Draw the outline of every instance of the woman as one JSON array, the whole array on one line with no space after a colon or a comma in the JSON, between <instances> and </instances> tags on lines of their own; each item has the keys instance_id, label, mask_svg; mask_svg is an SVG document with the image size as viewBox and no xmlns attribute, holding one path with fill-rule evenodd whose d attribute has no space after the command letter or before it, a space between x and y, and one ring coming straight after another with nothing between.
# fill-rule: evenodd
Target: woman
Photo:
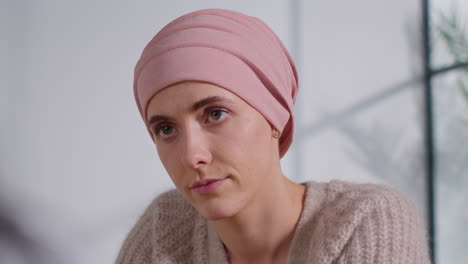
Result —
<instances>
[{"instance_id":1,"label":"woman","mask_svg":"<svg viewBox=\"0 0 468 264\"><path fill-rule=\"evenodd\" d=\"M386 187L370 184L354 184L338 181L326 183L309 182L302 184L293 183L283 175L279 160L287 151L292 141L294 122L293 108L298 88L297 72L290 55L276 35L259 19L228 10L210 9L190 13L175 20L162 29L146 47L135 69L134 90L137 104L163 164L177 189L162 194L154 200L127 237L116 263L375 263L429 263L425 234L414 207L400 194Z\"/></svg>"}]
</instances>

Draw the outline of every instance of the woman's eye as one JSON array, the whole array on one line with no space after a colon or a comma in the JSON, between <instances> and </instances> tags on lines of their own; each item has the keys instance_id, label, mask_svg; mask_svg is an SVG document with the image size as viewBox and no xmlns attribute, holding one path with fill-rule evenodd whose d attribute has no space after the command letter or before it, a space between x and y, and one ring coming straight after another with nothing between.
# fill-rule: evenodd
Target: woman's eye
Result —
<instances>
[{"instance_id":1,"label":"woman's eye","mask_svg":"<svg viewBox=\"0 0 468 264\"><path fill-rule=\"evenodd\" d=\"M226 116L226 111L221 109L216 109L209 112L209 117L210 121L215 122L219 122L223 120Z\"/></svg>"},{"instance_id":2,"label":"woman's eye","mask_svg":"<svg viewBox=\"0 0 468 264\"><path fill-rule=\"evenodd\" d=\"M168 125L163 125L158 127L156 132L159 137L166 138L170 137L175 131L175 130L172 126Z\"/></svg>"}]
</instances>

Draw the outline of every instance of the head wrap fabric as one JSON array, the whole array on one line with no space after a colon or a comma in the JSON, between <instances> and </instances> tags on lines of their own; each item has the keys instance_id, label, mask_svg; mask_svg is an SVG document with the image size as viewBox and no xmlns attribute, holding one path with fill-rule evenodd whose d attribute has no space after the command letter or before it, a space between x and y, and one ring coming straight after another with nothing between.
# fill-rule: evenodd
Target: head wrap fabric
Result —
<instances>
[{"instance_id":1,"label":"head wrap fabric","mask_svg":"<svg viewBox=\"0 0 468 264\"><path fill-rule=\"evenodd\" d=\"M134 85L134 92L137 105L145 123L148 128L147 106L152 97L161 90L171 85L185 81L198 81L211 83L226 89L237 95L262 114L268 122L282 134L279 140L279 149L281 157L285 154L292 142L294 121L293 107L298 89L298 78L295 64L287 50L273 31L263 22L256 18L233 11L220 9L206 9L187 14L176 19L167 25L155 35L145 48L135 68Z\"/></svg>"}]
</instances>

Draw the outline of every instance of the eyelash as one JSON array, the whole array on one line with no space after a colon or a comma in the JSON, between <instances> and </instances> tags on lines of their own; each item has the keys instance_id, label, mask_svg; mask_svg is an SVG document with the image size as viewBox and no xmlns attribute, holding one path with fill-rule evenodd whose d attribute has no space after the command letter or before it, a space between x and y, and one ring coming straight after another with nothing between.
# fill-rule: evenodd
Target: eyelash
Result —
<instances>
[{"instance_id":1,"label":"eyelash","mask_svg":"<svg viewBox=\"0 0 468 264\"><path fill-rule=\"evenodd\" d=\"M219 120L213 121L211 122L214 123L219 123L223 121L226 117L226 114L229 114L229 111L227 109L220 107L209 107L211 108L206 108L203 115L204 119L208 119L212 113L216 112L220 112L222 116L221 116ZM162 129L166 127L170 127L172 128L171 132L175 129L174 127L167 123L163 122L156 126L153 132L158 138L165 138L160 134L162 133ZM169 135L168 138L170 137Z\"/></svg>"},{"instance_id":2,"label":"eyelash","mask_svg":"<svg viewBox=\"0 0 468 264\"><path fill-rule=\"evenodd\" d=\"M210 117L211 114L215 112L220 112L222 115L222 119L220 120L215 121L214 123L216 123L220 122L226 118L226 114L228 114L228 111L226 109L219 107L213 107L205 109L205 115L207 118Z\"/></svg>"}]
</instances>

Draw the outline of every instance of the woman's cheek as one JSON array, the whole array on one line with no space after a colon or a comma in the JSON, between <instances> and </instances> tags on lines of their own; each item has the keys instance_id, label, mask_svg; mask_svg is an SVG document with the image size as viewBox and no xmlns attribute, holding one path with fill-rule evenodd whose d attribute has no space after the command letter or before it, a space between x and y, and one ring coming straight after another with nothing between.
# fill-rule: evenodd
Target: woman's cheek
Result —
<instances>
[{"instance_id":1,"label":"woman's cheek","mask_svg":"<svg viewBox=\"0 0 468 264\"><path fill-rule=\"evenodd\" d=\"M178 173L178 168L177 164L179 164L180 165L177 159L174 149L170 150L171 149L167 146L159 146L158 149L158 154L161 161L167 172L174 182L175 184L176 182L176 178L175 178Z\"/></svg>"}]
</instances>

